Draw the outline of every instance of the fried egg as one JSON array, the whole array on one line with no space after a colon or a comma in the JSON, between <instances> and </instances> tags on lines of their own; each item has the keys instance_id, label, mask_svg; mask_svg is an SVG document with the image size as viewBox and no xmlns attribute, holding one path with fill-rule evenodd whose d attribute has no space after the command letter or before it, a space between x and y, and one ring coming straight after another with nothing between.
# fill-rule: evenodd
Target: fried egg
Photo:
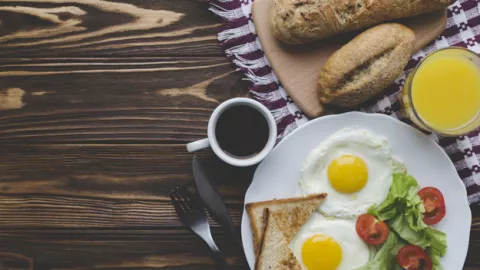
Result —
<instances>
[{"instance_id":1,"label":"fried egg","mask_svg":"<svg viewBox=\"0 0 480 270\"><path fill-rule=\"evenodd\" d=\"M319 211L328 216L352 219L366 212L369 207L374 204L380 204L387 196L392 180L392 173L401 167L400 163L392 157L388 141L365 130L351 129L344 129L332 135L311 152L306 159L301 172L300 185L301 192L305 195L324 192L328 194L327 198L320 206Z\"/></svg>"},{"instance_id":2,"label":"fried egg","mask_svg":"<svg viewBox=\"0 0 480 270\"><path fill-rule=\"evenodd\" d=\"M356 233L355 226L355 220L335 219L328 219L318 213L314 213L298 232L291 242L289 246L300 263L303 269L314 270L349 270L358 268L366 264L370 259L373 252L370 247L363 242Z\"/></svg>"}]
</instances>

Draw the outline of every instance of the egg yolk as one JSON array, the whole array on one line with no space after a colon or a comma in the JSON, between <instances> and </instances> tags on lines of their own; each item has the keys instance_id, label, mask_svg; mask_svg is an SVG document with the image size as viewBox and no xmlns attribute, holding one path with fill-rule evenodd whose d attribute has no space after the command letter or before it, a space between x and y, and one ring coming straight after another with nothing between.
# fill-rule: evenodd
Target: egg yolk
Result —
<instances>
[{"instance_id":1,"label":"egg yolk","mask_svg":"<svg viewBox=\"0 0 480 270\"><path fill-rule=\"evenodd\" d=\"M334 270L338 267L341 262L342 258L342 251L340 246L332 237L322 234L317 234L307 239L303 245L302 250L302 259L304 264L308 270Z\"/></svg>"},{"instance_id":2,"label":"egg yolk","mask_svg":"<svg viewBox=\"0 0 480 270\"><path fill-rule=\"evenodd\" d=\"M336 191L343 193L352 193L357 192L363 188L367 182L368 178L368 170L366 165L364 161L360 158L356 156L347 154L338 157L332 161L328 168L328 176L330 183Z\"/></svg>"}]
</instances>

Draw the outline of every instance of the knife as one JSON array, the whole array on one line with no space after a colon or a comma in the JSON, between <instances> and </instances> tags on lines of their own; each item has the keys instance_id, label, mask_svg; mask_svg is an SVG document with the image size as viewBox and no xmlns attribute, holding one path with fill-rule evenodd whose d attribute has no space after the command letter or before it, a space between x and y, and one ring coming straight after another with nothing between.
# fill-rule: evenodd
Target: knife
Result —
<instances>
[{"instance_id":1,"label":"knife","mask_svg":"<svg viewBox=\"0 0 480 270\"><path fill-rule=\"evenodd\" d=\"M213 219L217 222L228 231L237 244L242 248L242 244L240 239L237 235L230 215L224 202L208 176L204 167L195 156L192 163L193 173L197 189L200 195L211 215Z\"/></svg>"}]
</instances>

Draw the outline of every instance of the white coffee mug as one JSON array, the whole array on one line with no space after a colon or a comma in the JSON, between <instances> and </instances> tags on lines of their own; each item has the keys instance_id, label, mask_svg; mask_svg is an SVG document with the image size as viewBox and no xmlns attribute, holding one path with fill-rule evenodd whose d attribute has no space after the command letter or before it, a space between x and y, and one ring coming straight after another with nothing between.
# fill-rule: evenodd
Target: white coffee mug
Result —
<instances>
[{"instance_id":1,"label":"white coffee mug","mask_svg":"<svg viewBox=\"0 0 480 270\"><path fill-rule=\"evenodd\" d=\"M204 148L211 147L215 154L221 159L227 163L232 165L241 167L250 166L258 163L264 159L273 148L275 144L277 135L277 129L275 120L269 110L262 104L252 99L246 98L234 98L224 102L217 107L212 114L209 120L207 132L208 138L203 139L187 144L187 149L190 153ZM249 106L260 112L267 121L269 129L269 137L265 146L259 153L254 156L247 158L236 158L229 155L222 150L217 142L215 130L217 122L220 116L227 109L234 106L238 106L239 105Z\"/></svg>"}]
</instances>

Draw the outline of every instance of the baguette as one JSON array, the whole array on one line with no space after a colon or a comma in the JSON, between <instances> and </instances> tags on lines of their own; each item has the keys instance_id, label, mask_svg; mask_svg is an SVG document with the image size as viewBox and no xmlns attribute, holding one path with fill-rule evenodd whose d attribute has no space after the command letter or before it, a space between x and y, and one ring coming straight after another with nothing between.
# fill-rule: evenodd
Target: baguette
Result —
<instances>
[{"instance_id":1,"label":"baguette","mask_svg":"<svg viewBox=\"0 0 480 270\"><path fill-rule=\"evenodd\" d=\"M400 24L394 23L389 23L376 26L360 34L333 54L327 61L319 73L318 86L318 96L321 103L326 104L330 103L343 108L352 108L362 103L376 95L388 86L400 75L411 56L415 39L415 35L412 30Z\"/></svg>"},{"instance_id":2,"label":"baguette","mask_svg":"<svg viewBox=\"0 0 480 270\"><path fill-rule=\"evenodd\" d=\"M273 0L273 5L271 19L271 25L274 36L285 43L296 44L306 43L325 38L341 33L359 30L378 23L417 15L443 9L454 2L454 0L417 0L413 1L397 0Z\"/></svg>"}]
</instances>

